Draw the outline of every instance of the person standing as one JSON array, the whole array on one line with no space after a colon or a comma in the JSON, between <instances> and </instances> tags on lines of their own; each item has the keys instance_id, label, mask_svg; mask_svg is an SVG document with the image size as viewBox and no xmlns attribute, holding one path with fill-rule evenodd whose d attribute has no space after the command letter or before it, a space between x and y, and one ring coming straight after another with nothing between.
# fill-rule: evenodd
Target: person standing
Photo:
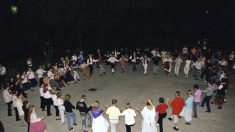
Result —
<instances>
[{"instance_id":1,"label":"person standing","mask_svg":"<svg viewBox=\"0 0 235 132\"><path fill-rule=\"evenodd\" d=\"M194 115L193 116L194 118L198 118L197 111L197 107L200 103L201 99L201 96L202 92L197 84L196 84L193 86L195 90L193 104L193 111Z\"/></svg>"},{"instance_id":2,"label":"person standing","mask_svg":"<svg viewBox=\"0 0 235 132\"><path fill-rule=\"evenodd\" d=\"M187 93L188 97L186 101L185 102L185 106L183 110L181 111L180 116L183 116L185 120L185 124L190 125L192 124L190 123L192 120L192 116L193 102L193 95L190 89L189 91L188 89Z\"/></svg>"},{"instance_id":3,"label":"person standing","mask_svg":"<svg viewBox=\"0 0 235 132\"><path fill-rule=\"evenodd\" d=\"M195 68L194 72L196 72L194 74L196 78L196 80L200 79L201 71L201 62L200 58L197 58L197 61L195 63L195 67L193 68Z\"/></svg>"},{"instance_id":4,"label":"person standing","mask_svg":"<svg viewBox=\"0 0 235 132\"><path fill-rule=\"evenodd\" d=\"M65 110L67 117L68 129L69 131L73 129L73 127L71 125L71 118L73 118L73 125L77 125L76 120L76 114L74 113L72 109L75 109L75 106L70 102L71 96L72 95L68 94L65 96L64 107L65 105Z\"/></svg>"},{"instance_id":5,"label":"person standing","mask_svg":"<svg viewBox=\"0 0 235 132\"><path fill-rule=\"evenodd\" d=\"M135 50L132 54L131 56L130 54L129 61L130 59L133 66L133 71L136 71L138 69L136 68L137 62L137 56Z\"/></svg>"},{"instance_id":6,"label":"person standing","mask_svg":"<svg viewBox=\"0 0 235 132\"><path fill-rule=\"evenodd\" d=\"M12 102L13 104L12 98L12 94L10 92L10 86L6 86L6 87L3 92L4 103L5 102L7 104L8 108L8 116L12 116L11 108Z\"/></svg>"},{"instance_id":7,"label":"person standing","mask_svg":"<svg viewBox=\"0 0 235 132\"><path fill-rule=\"evenodd\" d=\"M118 61L112 53L111 57L106 61L110 62L112 74L116 73L115 72L116 61L117 62L119 62L119 59Z\"/></svg>"},{"instance_id":8,"label":"person standing","mask_svg":"<svg viewBox=\"0 0 235 132\"><path fill-rule=\"evenodd\" d=\"M208 86L205 91L201 91L203 92L207 95L205 95L202 102L200 106L203 107L204 107L204 106L206 102L207 110L204 112L209 112L210 114L211 110L210 105L210 100L212 99L213 93L215 89L212 83L210 82L208 82Z\"/></svg>"},{"instance_id":9,"label":"person standing","mask_svg":"<svg viewBox=\"0 0 235 132\"><path fill-rule=\"evenodd\" d=\"M163 120L167 115L167 111L166 110L168 109L168 105L165 103L164 102L164 98L160 97L159 99L159 103L156 108L157 109L155 109L157 113L158 111L158 120L159 128L160 132L163 132Z\"/></svg>"},{"instance_id":10,"label":"person standing","mask_svg":"<svg viewBox=\"0 0 235 132\"><path fill-rule=\"evenodd\" d=\"M178 117L180 113L185 105L185 101L184 100L180 95L180 91L176 91L175 96L176 96L174 100L171 102L170 103L169 97L167 100L170 105L172 108L172 115L169 119L168 117L168 120L172 121L173 118L174 122L174 126L173 129L177 131L179 130L178 125Z\"/></svg>"},{"instance_id":11,"label":"person standing","mask_svg":"<svg viewBox=\"0 0 235 132\"><path fill-rule=\"evenodd\" d=\"M92 107L90 106L88 109L86 103L85 104L86 96L84 95L82 95L80 101L77 102L76 109L80 111L80 113L82 120L82 127L84 132L88 132L87 126L88 127L92 126L91 125L91 116L89 112L90 111ZM87 121L88 119L88 123L87 125Z\"/></svg>"},{"instance_id":12,"label":"person standing","mask_svg":"<svg viewBox=\"0 0 235 132\"><path fill-rule=\"evenodd\" d=\"M49 92L53 89L49 86L51 85L48 85L46 82L43 86L43 92L44 94L43 95L45 103L45 105L47 108L47 116L51 116L52 115L51 112L51 105L53 102L51 97L52 97L51 93Z\"/></svg>"},{"instance_id":13,"label":"person standing","mask_svg":"<svg viewBox=\"0 0 235 132\"><path fill-rule=\"evenodd\" d=\"M29 106L29 121L30 123L29 132L47 132L46 127L47 129L47 127L46 123L42 121L44 118L45 117L42 117L38 118L36 114L36 110L34 105L30 105L32 106Z\"/></svg>"},{"instance_id":14,"label":"person standing","mask_svg":"<svg viewBox=\"0 0 235 132\"><path fill-rule=\"evenodd\" d=\"M142 128L141 132L157 132L156 121L155 122L156 112L154 108L154 105L153 105L151 100L148 100L146 104L146 105L141 112L142 118L143 116L142 124Z\"/></svg>"},{"instance_id":15,"label":"person standing","mask_svg":"<svg viewBox=\"0 0 235 132\"><path fill-rule=\"evenodd\" d=\"M168 53L166 57L166 58L163 59L164 67L164 69L167 75L169 75L170 71L171 73L172 65L172 59Z\"/></svg>"},{"instance_id":16,"label":"person standing","mask_svg":"<svg viewBox=\"0 0 235 132\"><path fill-rule=\"evenodd\" d=\"M107 120L103 117L103 111L99 106L99 101L94 101L96 102L92 104L92 108L91 111L93 117L92 128L93 132L108 132L109 124Z\"/></svg>"},{"instance_id":17,"label":"person standing","mask_svg":"<svg viewBox=\"0 0 235 132\"><path fill-rule=\"evenodd\" d=\"M174 66L175 76L178 77L179 76L179 72L181 64L183 61L184 60L182 60L180 55L179 54L175 60L175 68Z\"/></svg>"},{"instance_id":18,"label":"person standing","mask_svg":"<svg viewBox=\"0 0 235 132\"><path fill-rule=\"evenodd\" d=\"M121 116L125 116L125 120L126 132L131 132L131 127L135 125L135 117L136 115L135 110L131 109L131 107L130 103L128 103L126 104L126 108L121 114Z\"/></svg>"},{"instance_id":19,"label":"person standing","mask_svg":"<svg viewBox=\"0 0 235 132\"><path fill-rule=\"evenodd\" d=\"M142 62L144 70L144 75L147 75L148 65L148 63L150 60L147 55L148 54L144 54L143 57L141 57Z\"/></svg>"},{"instance_id":20,"label":"person standing","mask_svg":"<svg viewBox=\"0 0 235 132\"><path fill-rule=\"evenodd\" d=\"M101 76L105 74L105 70L102 64L103 64L103 60L101 56L98 58L97 65L98 63L99 73L100 77Z\"/></svg>"},{"instance_id":21,"label":"person standing","mask_svg":"<svg viewBox=\"0 0 235 132\"><path fill-rule=\"evenodd\" d=\"M111 106L106 110L106 114L110 115L109 116L110 123L111 127L111 132L116 132L116 126L119 122L119 117L121 114L119 108L115 107L117 106L117 101L118 100L114 99L112 101L112 106Z\"/></svg>"},{"instance_id":22,"label":"person standing","mask_svg":"<svg viewBox=\"0 0 235 132\"><path fill-rule=\"evenodd\" d=\"M16 121L20 121L19 114L18 112L16 103L17 101L16 91L13 91L12 94L13 107L15 112L16 120Z\"/></svg>"},{"instance_id":23,"label":"person standing","mask_svg":"<svg viewBox=\"0 0 235 132\"><path fill-rule=\"evenodd\" d=\"M189 57L188 56L185 62L184 70L185 78L188 78L188 76L190 68L191 61Z\"/></svg>"},{"instance_id":24,"label":"person standing","mask_svg":"<svg viewBox=\"0 0 235 132\"><path fill-rule=\"evenodd\" d=\"M5 80L6 76L6 69L1 63L0 66L0 92L3 86L4 87Z\"/></svg>"},{"instance_id":25,"label":"person standing","mask_svg":"<svg viewBox=\"0 0 235 132\"><path fill-rule=\"evenodd\" d=\"M35 87L39 84L38 83L35 77L35 73L33 72L31 68L28 68L27 75L28 80L29 79L31 86L31 87Z\"/></svg>"},{"instance_id":26,"label":"person standing","mask_svg":"<svg viewBox=\"0 0 235 132\"><path fill-rule=\"evenodd\" d=\"M119 62L121 66L121 73L124 73L126 69L125 66L125 64L127 60L124 55L124 54L120 57Z\"/></svg>"},{"instance_id":27,"label":"person standing","mask_svg":"<svg viewBox=\"0 0 235 132\"><path fill-rule=\"evenodd\" d=\"M51 96L53 103L56 113L56 120L60 120L59 115L58 101L58 99L56 91L52 90L51 92Z\"/></svg>"},{"instance_id":28,"label":"person standing","mask_svg":"<svg viewBox=\"0 0 235 132\"><path fill-rule=\"evenodd\" d=\"M153 58L153 71L156 76L158 73L159 66L158 65L161 59L161 55L160 55L159 51L156 51L156 53L153 57L152 60Z\"/></svg>"},{"instance_id":29,"label":"person standing","mask_svg":"<svg viewBox=\"0 0 235 132\"><path fill-rule=\"evenodd\" d=\"M94 70L93 66L95 62L97 62L90 53L88 56L87 63L90 70L90 77L94 74Z\"/></svg>"},{"instance_id":30,"label":"person standing","mask_svg":"<svg viewBox=\"0 0 235 132\"><path fill-rule=\"evenodd\" d=\"M20 119L20 123L19 123L21 128L25 126L24 117L25 114L23 110L23 95L21 93L17 93L17 98L16 102L17 110L19 114Z\"/></svg>"},{"instance_id":31,"label":"person standing","mask_svg":"<svg viewBox=\"0 0 235 132\"><path fill-rule=\"evenodd\" d=\"M61 93L59 92L57 93L58 101L57 99L58 103L58 106L60 115L61 123L60 122L61 125L64 124L64 111L65 113L64 101Z\"/></svg>"},{"instance_id":32,"label":"person standing","mask_svg":"<svg viewBox=\"0 0 235 132\"><path fill-rule=\"evenodd\" d=\"M42 70L42 66L39 66L39 67L36 72L36 74L39 76L37 76L39 80L39 86L40 88L43 83L44 74L47 72L43 69Z\"/></svg>"}]
</instances>

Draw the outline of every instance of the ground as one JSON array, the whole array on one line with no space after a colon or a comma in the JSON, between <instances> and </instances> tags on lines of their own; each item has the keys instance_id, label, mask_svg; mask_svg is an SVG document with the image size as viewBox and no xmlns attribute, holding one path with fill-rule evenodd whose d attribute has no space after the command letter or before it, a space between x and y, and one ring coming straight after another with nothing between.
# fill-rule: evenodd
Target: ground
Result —
<instances>
[{"instance_id":1,"label":"ground","mask_svg":"<svg viewBox=\"0 0 235 132\"><path fill-rule=\"evenodd\" d=\"M149 67L147 76L143 75L142 67L138 66L136 72L132 72L130 66L127 66L127 72L123 73L120 73L120 69L117 65L117 72L113 75L111 74L111 70L109 66L105 67L106 71L106 75L102 76L98 76L98 69L95 68L95 73L90 80L86 81L82 80L76 84L68 86L62 90L62 94L71 94L72 97L71 102L75 105L83 93L87 96L87 104L89 105L96 100L100 101L102 109L106 104L110 105L112 99L118 99L118 107L124 109L125 107L125 103L130 102L134 108L138 108L142 110L146 103L147 99L152 99L154 104L157 105L159 97L170 98L174 98L175 91L180 90L184 98L186 98L186 91L190 89L193 90L193 85L197 83L204 89L206 88L206 84L202 80L198 81L194 80L191 74L188 79L185 79L181 67L181 73L178 78L174 76L173 72L168 76L166 76L161 67L158 75L154 75L152 71L152 66ZM235 85L234 76L231 80L230 90L227 94L227 99L229 101L225 104L222 110L218 110L213 104L211 113L205 113L206 108L198 107L198 119L193 118L192 123L190 126L184 124L184 120L180 118L179 124L180 132L233 132L235 129L234 120L235 122L235 104L231 101L235 99L235 91L232 89ZM37 91L26 91L29 95L28 100L37 106L37 112L38 116L45 115L45 121L48 126L48 132L64 132L68 131L67 124L61 125L55 119L55 111L52 106L52 116L46 118L46 112L43 113L39 108L39 93L37 88ZM7 117L7 107L2 98L0 98L0 120L3 122L6 132L26 132L26 127L20 129L19 124L15 120L15 116ZM139 113L136 118L136 123L132 130L134 132L141 132L141 122L142 118ZM168 132L172 132L173 122L171 122L166 118L164 121L164 131ZM70 132L81 131L81 119L77 110L73 110L77 115L78 126L74 126L74 129ZM117 132L125 132L124 118L122 116L117 127ZM171 109L168 109L167 117L169 117L171 113ZM94 88L99 89L96 91L89 91L90 88ZM104 118L108 119L106 114Z\"/></svg>"}]
</instances>

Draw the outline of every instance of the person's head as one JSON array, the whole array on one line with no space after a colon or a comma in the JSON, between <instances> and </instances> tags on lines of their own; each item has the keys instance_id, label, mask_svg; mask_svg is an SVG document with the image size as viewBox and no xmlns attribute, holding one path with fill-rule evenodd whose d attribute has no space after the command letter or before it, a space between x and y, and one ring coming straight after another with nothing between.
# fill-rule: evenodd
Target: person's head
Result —
<instances>
[{"instance_id":1,"label":"person's head","mask_svg":"<svg viewBox=\"0 0 235 132\"><path fill-rule=\"evenodd\" d=\"M191 90L188 90L187 93L188 96L192 96L193 95Z\"/></svg>"},{"instance_id":2,"label":"person's head","mask_svg":"<svg viewBox=\"0 0 235 132\"><path fill-rule=\"evenodd\" d=\"M175 96L178 97L180 96L180 91L176 91Z\"/></svg>"},{"instance_id":3,"label":"person's head","mask_svg":"<svg viewBox=\"0 0 235 132\"><path fill-rule=\"evenodd\" d=\"M131 108L131 104L129 103L130 102L126 103L126 107L125 105L126 109Z\"/></svg>"},{"instance_id":4,"label":"person's head","mask_svg":"<svg viewBox=\"0 0 235 132\"><path fill-rule=\"evenodd\" d=\"M85 101L86 97L87 96L83 95L81 97L81 101Z\"/></svg>"},{"instance_id":5,"label":"person's head","mask_svg":"<svg viewBox=\"0 0 235 132\"><path fill-rule=\"evenodd\" d=\"M99 101L95 101L93 105L91 106L95 107L99 107L100 102Z\"/></svg>"},{"instance_id":6,"label":"person's head","mask_svg":"<svg viewBox=\"0 0 235 132\"><path fill-rule=\"evenodd\" d=\"M152 100L149 99L146 103L147 106L152 106Z\"/></svg>"},{"instance_id":7,"label":"person's head","mask_svg":"<svg viewBox=\"0 0 235 132\"><path fill-rule=\"evenodd\" d=\"M68 101L71 99L71 95L70 94L66 94L65 96L65 100Z\"/></svg>"},{"instance_id":8,"label":"person's head","mask_svg":"<svg viewBox=\"0 0 235 132\"><path fill-rule=\"evenodd\" d=\"M199 85L197 84L196 84L192 87L197 90L198 88L199 90Z\"/></svg>"},{"instance_id":9,"label":"person's head","mask_svg":"<svg viewBox=\"0 0 235 132\"><path fill-rule=\"evenodd\" d=\"M160 97L159 99L159 103L164 103L164 101L165 101L163 97Z\"/></svg>"},{"instance_id":10,"label":"person's head","mask_svg":"<svg viewBox=\"0 0 235 132\"><path fill-rule=\"evenodd\" d=\"M112 100L112 105L116 105L117 104L117 100L115 99Z\"/></svg>"},{"instance_id":11,"label":"person's head","mask_svg":"<svg viewBox=\"0 0 235 132\"><path fill-rule=\"evenodd\" d=\"M61 92L57 92L57 97L60 98L62 97L62 93Z\"/></svg>"}]
</instances>

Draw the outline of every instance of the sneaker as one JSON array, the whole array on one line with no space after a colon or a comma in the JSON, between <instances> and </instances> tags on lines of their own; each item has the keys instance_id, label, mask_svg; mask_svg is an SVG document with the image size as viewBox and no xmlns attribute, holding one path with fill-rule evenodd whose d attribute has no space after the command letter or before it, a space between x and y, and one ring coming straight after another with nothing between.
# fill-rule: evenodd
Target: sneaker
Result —
<instances>
[{"instance_id":1,"label":"sneaker","mask_svg":"<svg viewBox=\"0 0 235 132\"><path fill-rule=\"evenodd\" d=\"M70 130L69 131L73 129L73 127L72 127L68 129Z\"/></svg>"},{"instance_id":2,"label":"sneaker","mask_svg":"<svg viewBox=\"0 0 235 132\"><path fill-rule=\"evenodd\" d=\"M77 123L72 124L75 125L77 125Z\"/></svg>"},{"instance_id":3,"label":"sneaker","mask_svg":"<svg viewBox=\"0 0 235 132\"><path fill-rule=\"evenodd\" d=\"M174 130L177 131L179 130L179 128L173 127Z\"/></svg>"},{"instance_id":4,"label":"sneaker","mask_svg":"<svg viewBox=\"0 0 235 132\"><path fill-rule=\"evenodd\" d=\"M184 123L187 125L191 125L192 124L188 122Z\"/></svg>"},{"instance_id":5,"label":"sneaker","mask_svg":"<svg viewBox=\"0 0 235 132\"><path fill-rule=\"evenodd\" d=\"M191 116L194 118L199 118L196 116Z\"/></svg>"}]
</instances>

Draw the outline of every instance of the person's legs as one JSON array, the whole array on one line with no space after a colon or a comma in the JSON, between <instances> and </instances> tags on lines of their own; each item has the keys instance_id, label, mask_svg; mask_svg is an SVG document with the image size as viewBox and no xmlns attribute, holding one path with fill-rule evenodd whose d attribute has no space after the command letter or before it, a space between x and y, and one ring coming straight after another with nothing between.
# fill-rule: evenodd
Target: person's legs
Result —
<instances>
[{"instance_id":1,"label":"person's legs","mask_svg":"<svg viewBox=\"0 0 235 132\"><path fill-rule=\"evenodd\" d=\"M50 99L44 99L46 100L47 112L47 116L50 116L51 114L51 110L50 112L51 107L51 103Z\"/></svg>"},{"instance_id":2,"label":"person's legs","mask_svg":"<svg viewBox=\"0 0 235 132\"><path fill-rule=\"evenodd\" d=\"M54 106L56 113L56 117L60 116L59 115L59 111L58 106Z\"/></svg>"},{"instance_id":3,"label":"person's legs","mask_svg":"<svg viewBox=\"0 0 235 132\"><path fill-rule=\"evenodd\" d=\"M78 124L76 122L76 115L73 111L72 113L73 123L74 125Z\"/></svg>"},{"instance_id":4,"label":"person's legs","mask_svg":"<svg viewBox=\"0 0 235 132\"><path fill-rule=\"evenodd\" d=\"M165 114L160 114L159 112L159 117L158 121L159 127L160 132L163 132L163 118L167 117L166 116L166 112Z\"/></svg>"},{"instance_id":5,"label":"person's legs","mask_svg":"<svg viewBox=\"0 0 235 132\"><path fill-rule=\"evenodd\" d=\"M15 114L16 118L16 121L19 121L20 120L18 111L16 107L14 107Z\"/></svg>"},{"instance_id":6,"label":"person's legs","mask_svg":"<svg viewBox=\"0 0 235 132\"><path fill-rule=\"evenodd\" d=\"M64 109L62 107L64 106L60 106L59 109L61 121L61 124L65 123L64 122Z\"/></svg>"},{"instance_id":7,"label":"person's legs","mask_svg":"<svg viewBox=\"0 0 235 132\"><path fill-rule=\"evenodd\" d=\"M133 63L133 71L136 71L137 70L136 65L136 63Z\"/></svg>"},{"instance_id":8,"label":"person's legs","mask_svg":"<svg viewBox=\"0 0 235 132\"><path fill-rule=\"evenodd\" d=\"M206 103L207 108L207 112L211 112L210 105L210 101L212 97L213 96L207 96Z\"/></svg>"},{"instance_id":9,"label":"person's legs","mask_svg":"<svg viewBox=\"0 0 235 132\"><path fill-rule=\"evenodd\" d=\"M173 115L174 125L173 129L174 128L176 131L178 128L178 115Z\"/></svg>"},{"instance_id":10,"label":"person's legs","mask_svg":"<svg viewBox=\"0 0 235 132\"><path fill-rule=\"evenodd\" d=\"M66 112L67 117L67 121L68 129L69 129L73 128L71 126L71 114L72 113Z\"/></svg>"},{"instance_id":11,"label":"person's legs","mask_svg":"<svg viewBox=\"0 0 235 132\"><path fill-rule=\"evenodd\" d=\"M81 113L82 123L82 127L83 131L87 131L86 117L86 115L82 114Z\"/></svg>"},{"instance_id":12,"label":"person's legs","mask_svg":"<svg viewBox=\"0 0 235 132\"><path fill-rule=\"evenodd\" d=\"M111 130L111 132L116 132L116 125L118 124L118 120L110 120Z\"/></svg>"},{"instance_id":13,"label":"person's legs","mask_svg":"<svg viewBox=\"0 0 235 132\"><path fill-rule=\"evenodd\" d=\"M200 102L193 102L193 108L194 116L193 117L197 118L198 117L197 114L197 104L198 106Z\"/></svg>"},{"instance_id":14,"label":"person's legs","mask_svg":"<svg viewBox=\"0 0 235 132\"><path fill-rule=\"evenodd\" d=\"M7 103L8 109L8 116L12 116L11 107L11 106L13 102L12 101Z\"/></svg>"},{"instance_id":15,"label":"person's legs","mask_svg":"<svg viewBox=\"0 0 235 132\"><path fill-rule=\"evenodd\" d=\"M207 99L207 97L206 95L203 99L203 100L200 106L203 107L204 107L205 104Z\"/></svg>"},{"instance_id":16,"label":"person's legs","mask_svg":"<svg viewBox=\"0 0 235 132\"><path fill-rule=\"evenodd\" d=\"M126 127L126 132L131 132L131 126L129 125L125 125Z\"/></svg>"}]
</instances>

